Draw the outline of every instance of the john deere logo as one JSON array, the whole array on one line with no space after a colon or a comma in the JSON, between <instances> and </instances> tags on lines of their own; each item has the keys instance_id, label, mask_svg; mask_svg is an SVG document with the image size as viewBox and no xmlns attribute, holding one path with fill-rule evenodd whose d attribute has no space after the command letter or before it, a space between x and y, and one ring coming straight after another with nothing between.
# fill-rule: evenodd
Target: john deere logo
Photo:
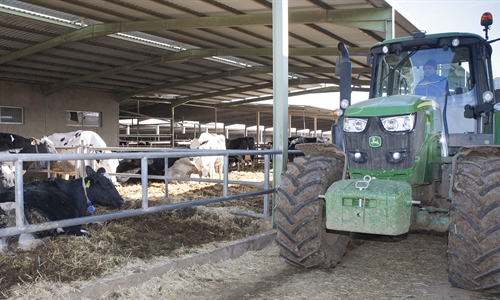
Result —
<instances>
[{"instance_id":1,"label":"john deere logo","mask_svg":"<svg viewBox=\"0 0 500 300\"><path fill-rule=\"evenodd\" d=\"M382 145L382 141L380 136L371 136L369 139L369 143L370 147L381 147Z\"/></svg>"}]
</instances>

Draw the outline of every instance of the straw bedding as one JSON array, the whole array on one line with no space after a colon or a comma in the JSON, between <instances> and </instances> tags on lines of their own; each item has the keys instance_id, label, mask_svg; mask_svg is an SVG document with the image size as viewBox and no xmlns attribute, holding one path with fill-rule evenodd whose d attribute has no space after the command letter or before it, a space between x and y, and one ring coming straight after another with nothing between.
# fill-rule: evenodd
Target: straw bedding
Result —
<instances>
[{"instance_id":1,"label":"straw bedding","mask_svg":"<svg viewBox=\"0 0 500 300\"><path fill-rule=\"evenodd\" d=\"M39 297L39 293L32 294L34 285L46 286L40 290L50 290L49 286L68 284L73 282L89 280L112 274L123 272L129 272L135 268L139 270L156 260L179 257L191 253L196 253L206 248L216 248L222 243L239 239L272 229L271 221L232 214L229 211L252 212L258 214L263 214L263 195L242 199L210 204L205 206L190 207L134 217L124 218L102 222L102 227L89 224L84 226L92 233L90 237L80 237L61 235L47 239L44 246L27 252L17 251L8 255L0 255L0 298L21 297L32 299ZM148 189L149 206L153 206L222 196L222 185L206 183L169 184L169 197L165 199L165 185L158 183L150 183ZM141 193L141 185L127 185L116 188L126 201L123 210L142 207ZM230 180L263 181L262 169L246 171L230 171ZM242 193L262 189L258 187L230 185L229 194ZM98 207L96 213L108 213L116 210Z\"/></svg>"}]
</instances>

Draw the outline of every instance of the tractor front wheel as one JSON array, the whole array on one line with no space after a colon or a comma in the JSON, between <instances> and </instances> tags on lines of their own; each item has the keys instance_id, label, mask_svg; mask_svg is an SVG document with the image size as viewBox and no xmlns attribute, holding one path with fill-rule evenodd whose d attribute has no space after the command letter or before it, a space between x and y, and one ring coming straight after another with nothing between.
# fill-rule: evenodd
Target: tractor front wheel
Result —
<instances>
[{"instance_id":1,"label":"tractor front wheel","mask_svg":"<svg viewBox=\"0 0 500 300\"><path fill-rule=\"evenodd\" d=\"M316 267L327 268L334 267L345 253L349 238L348 232L335 232L327 230L325 224L325 200L317 196L324 195L332 183L342 179L344 161L335 157L322 155L310 155L295 158L294 162L288 164L286 172L282 174L282 181L277 190L277 195L275 214L275 223L277 230L277 236L276 240L280 248L280 254L288 264L309 268Z\"/></svg>"},{"instance_id":2,"label":"tractor front wheel","mask_svg":"<svg viewBox=\"0 0 500 300\"><path fill-rule=\"evenodd\" d=\"M453 181L448 247L448 269L449 281L454 286L470 290L496 293L500 292L500 280L499 276L500 268L500 210L500 147L496 146L462 148L455 161L455 171Z\"/></svg>"}]
</instances>

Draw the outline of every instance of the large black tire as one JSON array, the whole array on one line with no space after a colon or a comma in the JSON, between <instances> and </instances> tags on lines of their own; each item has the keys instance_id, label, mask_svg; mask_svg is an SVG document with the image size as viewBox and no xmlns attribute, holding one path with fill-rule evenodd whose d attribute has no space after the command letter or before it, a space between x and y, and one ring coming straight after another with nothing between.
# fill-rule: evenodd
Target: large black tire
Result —
<instances>
[{"instance_id":1,"label":"large black tire","mask_svg":"<svg viewBox=\"0 0 500 300\"><path fill-rule=\"evenodd\" d=\"M452 196L448 245L448 269L449 281L453 286L475 291L482 291L494 293L500 292L500 187L500 158L495 147L480 147L474 151L466 150L461 150L456 159Z\"/></svg>"},{"instance_id":2,"label":"large black tire","mask_svg":"<svg viewBox=\"0 0 500 300\"><path fill-rule=\"evenodd\" d=\"M328 188L332 183L341 179L343 170L343 161L334 157L319 155L296 157L294 162L288 164L286 172L282 174L282 181L277 190L278 194L276 202L275 217L275 223L277 230L277 236L276 241L280 248L280 255L285 258L286 262L292 265L310 268L314 267L327 268L334 267L345 253L349 238L348 232L335 232L326 230L324 209L325 203L324 199L318 198L318 195L324 195Z\"/></svg>"}]
</instances>

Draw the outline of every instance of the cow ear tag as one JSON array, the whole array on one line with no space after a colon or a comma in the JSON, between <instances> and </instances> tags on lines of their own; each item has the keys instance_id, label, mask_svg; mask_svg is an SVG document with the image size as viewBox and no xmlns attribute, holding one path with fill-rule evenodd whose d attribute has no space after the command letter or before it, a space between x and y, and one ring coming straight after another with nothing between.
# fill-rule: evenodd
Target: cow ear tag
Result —
<instances>
[{"instance_id":1,"label":"cow ear tag","mask_svg":"<svg viewBox=\"0 0 500 300\"><path fill-rule=\"evenodd\" d=\"M90 180L88 181L87 182L85 186L86 188L90 188Z\"/></svg>"},{"instance_id":2,"label":"cow ear tag","mask_svg":"<svg viewBox=\"0 0 500 300\"><path fill-rule=\"evenodd\" d=\"M32 146L35 146L36 144L36 140L32 140L31 143Z\"/></svg>"}]
</instances>

